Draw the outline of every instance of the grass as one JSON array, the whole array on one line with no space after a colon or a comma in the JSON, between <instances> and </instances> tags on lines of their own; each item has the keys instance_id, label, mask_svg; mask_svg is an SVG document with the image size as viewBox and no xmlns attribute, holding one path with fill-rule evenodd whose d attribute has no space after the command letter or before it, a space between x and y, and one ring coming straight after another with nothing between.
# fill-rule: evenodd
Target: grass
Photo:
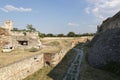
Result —
<instances>
[{"instance_id":1,"label":"grass","mask_svg":"<svg viewBox=\"0 0 120 80\"><path fill-rule=\"evenodd\" d=\"M41 69L32 75L31 75L24 79L25 80L62 80L67 71L67 70L70 65L76 54L75 55L74 50L70 50L72 51L69 51L63 59L57 66L53 68L49 67L44 67L41 71Z\"/></svg>"},{"instance_id":2,"label":"grass","mask_svg":"<svg viewBox=\"0 0 120 80\"><path fill-rule=\"evenodd\" d=\"M62 80L66 73L71 63L75 57L76 53L74 50L70 50L58 65L53 68L48 67L50 68L46 68L46 67L42 69L42 72L41 69L37 72L31 75L24 79L25 80ZM57 45L59 41L60 46L64 48L66 47L70 47L71 46L71 42L74 40L49 40L50 45L52 41L52 45L54 41L56 41L58 41L54 43L56 44L57 43ZM46 40L41 41L45 44L48 44L48 41ZM72 80L72 76L71 78L68 80Z\"/></svg>"},{"instance_id":3,"label":"grass","mask_svg":"<svg viewBox=\"0 0 120 80\"><path fill-rule=\"evenodd\" d=\"M62 80L66 73L68 69L71 64L71 63L75 57L76 53L74 50L70 50L59 64L52 70L51 71L48 75L54 80Z\"/></svg>"},{"instance_id":4,"label":"grass","mask_svg":"<svg viewBox=\"0 0 120 80\"><path fill-rule=\"evenodd\" d=\"M36 72L32 75L31 75L24 79L25 80L51 80L53 79L46 75L51 71L52 67L45 66L47 67L44 67L38 71Z\"/></svg>"},{"instance_id":5,"label":"grass","mask_svg":"<svg viewBox=\"0 0 120 80\"><path fill-rule=\"evenodd\" d=\"M2 53L2 51L0 48L0 67L2 67L9 64L13 63L19 60L21 60L27 57L42 53L47 53L48 52L55 53L59 52L62 48L65 49L68 47L72 46L71 45L72 40L62 39L64 40L51 40L53 39L49 40L46 40L42 39L41 42L42 40L42 44L48 45L46 46L42 49L37 51L38 52L29 52L32 50L28 49L16 49L13 51L9 53ZM33 49L32 51L34 51Z\"/></svg>"},{"instance_id":6,"label":"grass","mask_svg":"<svg viewBox=\"0 0 120 80\"><path fill-rule=\"evenodd\" d=\"M15 62L23 59L27 57L28 57L38 54L50 52L53 53L51 52L56 53L60 51L60 47L59 49L60 45L61 44L57 45L47 46L42 49L36 51L35 49L15 49L11 52L7 53L3 53L1 48L0 51L0 67L2 67ZM49 40L47 44L50 44Z\"/></svg>"},{"instance_id":7,"label":"grass","mask_svg":"<svg viewBox=\"0 0 120 80\"><path fill-rule=\"evenodd\" d=\"M71 44L74 39L58 39L54 40L53 38L53 40L51 39L47 40L41 39L41 42L45 45L47 45L44 48L36 52L31 52L27 49L16 49L13 51L9 53L4 53L0 52L0 67L2 67L11 63L13 63L19 60L21 60L27 57L32 56L38 54L50 52L52 53L53 52L55 53L56 51L56 53L60 51L61 49L65 49L72 46L71 45ZM31 75L25 79L23 80L53 80L51 79L58 80L62 80L62 79L66 72L70 64L75 56L74 51L69 51L71 52L68 52L66 56L63 59L57 66L53 68L49 67L45 67L41 69L37 72L35 74ZM79 37L78 40L80 40Z\"/></svg>"},{"instance_id":8,"label":"grass","mask_svg":"<svg viewBox=\"0 0 120 80\"><path fill-rule=\"evenodd\" d=\"M41 42L45 45L50 46L58 46L58 45L62 47L63 48L67 46L71 46L71 44L74 39L70 40L71 39L50 39L48 40L43 38L42 40L41 38Z\"/></svg>"},{"instance_id":9,"label":"grass","mask_svg":"<svg viewBox=\"0 0 120 80\"><path fill-rule=\"evenodd\" d=\"M0 52L0 67L1 67L14 62L18 60L26 57L30 55L33 55L27 51L22 50L18 49L15 49L15 50L9 53L4 53Z\"/></svg>"}]
</instances>

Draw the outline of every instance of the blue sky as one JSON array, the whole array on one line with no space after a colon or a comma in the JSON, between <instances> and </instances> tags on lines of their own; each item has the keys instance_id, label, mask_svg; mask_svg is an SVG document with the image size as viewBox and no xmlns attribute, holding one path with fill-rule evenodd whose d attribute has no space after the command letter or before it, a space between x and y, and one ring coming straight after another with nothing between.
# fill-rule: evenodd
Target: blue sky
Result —
<instances>
[{"instance_id":1,"label":"blue sky","mask_svg":"<svg viewBox=\"0 0 120 80\"><path fill-rule=\"evenodd\" d=\"M71 31L78 33L87 33L96 32L96 26L102 23L101 22L101 21L108 17L113 15L117 12L118 12L120 8L119 3L120 5L120 0L0 0L0 25L2 25L3 21L9 19L13 21L14 23L14 27L21 29L24 28L27 24L31 24L38 30L43 33L52 33L56 34L61 33L65 33L65 34Z\"/></svg>"}]
</instances>

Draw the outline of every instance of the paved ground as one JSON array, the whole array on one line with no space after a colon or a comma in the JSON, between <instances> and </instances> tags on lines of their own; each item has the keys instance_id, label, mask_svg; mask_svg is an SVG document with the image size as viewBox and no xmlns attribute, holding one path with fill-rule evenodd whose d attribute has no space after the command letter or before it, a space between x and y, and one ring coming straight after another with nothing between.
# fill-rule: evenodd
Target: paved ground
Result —
<instances>
[{"instance_id":1,"label":"paved ground","mask_svg":"<svg viewBox=\"0 0 120 80\"><path fill-rule=\"evenodd\" d=\"M75 50L77 54L75 58L71 64L64 78L62 79L65 80L78 80L78 79L80 72L80 67L82 60L83 54L83 50L81 49L74 48L74 50Z\"/></svg>"}]
</instances>

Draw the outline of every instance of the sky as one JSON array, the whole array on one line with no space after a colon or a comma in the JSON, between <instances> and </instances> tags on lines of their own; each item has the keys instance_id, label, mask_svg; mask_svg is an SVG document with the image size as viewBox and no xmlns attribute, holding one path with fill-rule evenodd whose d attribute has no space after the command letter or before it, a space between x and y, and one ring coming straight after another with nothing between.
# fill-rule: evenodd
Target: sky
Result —
<instances>
[{"instance_id":1,"label":"sky","mask_svg":"<svg viewBox=\"0 0 120 80\"><path fill-rule=\"evenodd\" d=\"M117 13L120 9L120 0L0 0L0 25L2 25L4 20L12 20L14 23L14 27L17 28L22 29L26 28L27 23L28 24L31 24L38 30L43 33L51 33L58 34L62 33L66 34L71 31L75 32L76 33L92 33L96 32L97 28L97 25L100 25L104 19L105 20L107 18L112 16Z\"/></svg>"}]
</instances>

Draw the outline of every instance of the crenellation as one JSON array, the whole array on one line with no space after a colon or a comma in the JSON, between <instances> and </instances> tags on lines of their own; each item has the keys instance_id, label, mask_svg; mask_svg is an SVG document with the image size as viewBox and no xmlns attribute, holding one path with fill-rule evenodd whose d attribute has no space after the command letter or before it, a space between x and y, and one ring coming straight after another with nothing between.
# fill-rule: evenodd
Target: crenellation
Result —
<instances>
[{"instance_id":1,"label":"crenellation","mask_svg":"<svg viewBox=\"0 0 120 80\"><path fill-rule=\"evenodd\" d=\"M4 28L8 30L9 31L13 30L13 21L9 20L5 20L3 23L2 28Z\"/></svg>"}]
</instances>

